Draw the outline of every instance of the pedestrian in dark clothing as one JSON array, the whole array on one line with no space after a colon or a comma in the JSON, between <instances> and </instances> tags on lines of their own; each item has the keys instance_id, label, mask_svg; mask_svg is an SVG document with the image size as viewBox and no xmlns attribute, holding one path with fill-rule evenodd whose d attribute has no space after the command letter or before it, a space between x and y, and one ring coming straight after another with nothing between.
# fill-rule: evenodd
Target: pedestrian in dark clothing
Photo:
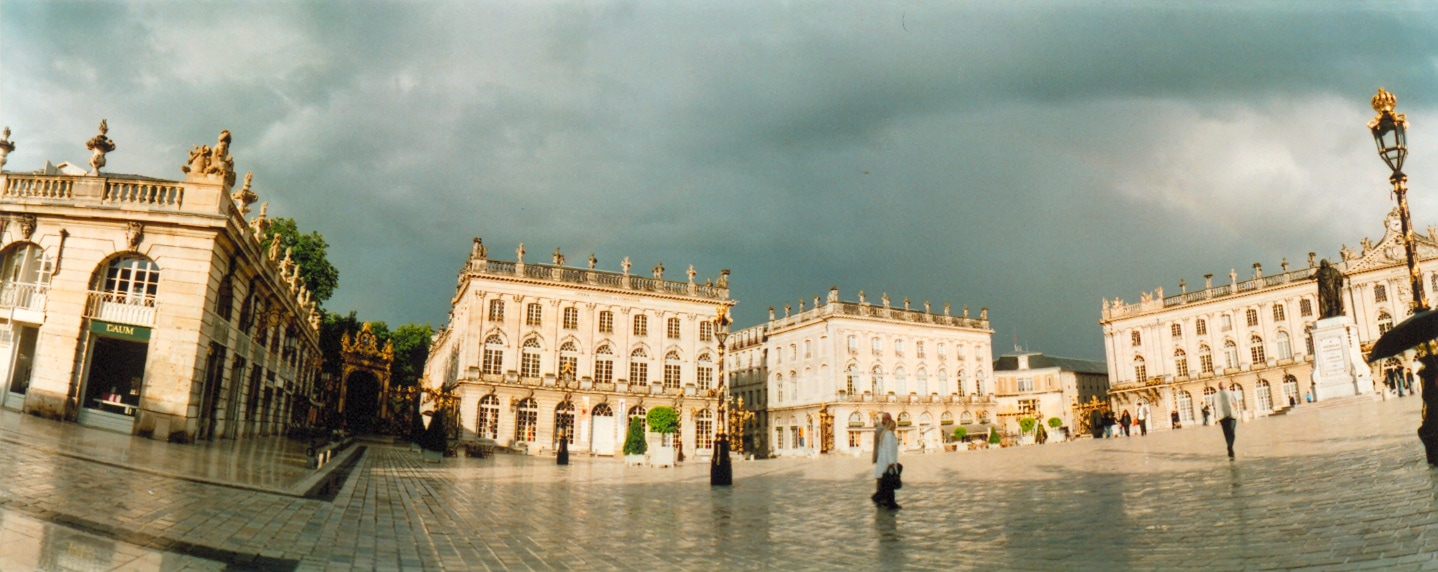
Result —
<instances>
[{"instance_id":1,"label":"pedestrian in dark clothing","mask_svg":"<svg viewBox=\"0 0 1438 572\"><path fill-rule=\"evenodd\" d=\"M1117 419L1111 410L1109 410L1104 412L1105 432L1105 437L1110 438L1114 437L1117 433Z\"/></svg>"},{"instance_id":2,"label":"pedestrian in dark clothing","mask_svg":"<svg viewBox=\"0 0 1438 572\"><path fill-rule=\"evenodd\" d=\"M1132 418L1128 411L1124 410L1119 420L1123 435L1126 437L1130 436L1130 426L1132 423Z\"/></svg>"},{"instance_id":3,"label":"pedestrian in dark clothing","mask_svg":"<svg viewBox=\"0 0 1438 572\"><path fill-rule=\"evenodd\" d=\"M1090 430L1094 438L1102 438L1104 433L1105 423L1103 413L1099 409L1095 409L1090 412L1089 416Z\"/></svg>"},{"instance_id":4,"label":"pedestrian in dark clothing","mask_svg":"<svg viewBox=\"0 0 1438 572\"><path fill-rule=\"evenodd\" d=\"M1209 422L1211 414L1211 410L1210 405L1206 404L1201 409L1203 423L1205 426L1209 425Z\"/></svg>"},{"instance_id":5,"label":"pedestrian in dark clothing","mask_svg":"<svg viewBox=\"0 0 1438 572\"><path fill-rule=\"evenodd\" d=\"M1221 381L1218 386L1218 391L1214 396L1215 409L1221 425L1227 446L1227 453L1231 460L1235 457L1233 446L1235 438L1237 410L1236 400L1231 392L1225 388Z\"/></svg>"},{"instance_id":6,"label":"pedestrian in dark clothing","mask_svg":"<svg viewBox=\"0 0 1438 572\"><path fill-rule=\"evenodd\" d=\"M1180 419L1180 413L1176 410L1171 411L1171 421L1173 429L1177 429L1181 427Z\"/></svg>"}]
</instances>

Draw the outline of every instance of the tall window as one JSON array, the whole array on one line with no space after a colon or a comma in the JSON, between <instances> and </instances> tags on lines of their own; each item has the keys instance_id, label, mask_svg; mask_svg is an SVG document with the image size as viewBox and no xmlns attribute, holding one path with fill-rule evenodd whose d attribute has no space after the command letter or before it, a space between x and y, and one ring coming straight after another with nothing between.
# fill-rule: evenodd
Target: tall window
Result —
<instances>
[{"instance_id":1,"label":"tall window","mask_svg":"<svg viewBox=\"0 0 1438 572\"><path fill-rule=\"evenodd\" d=\"M1201 345L1199 350L1201 373L1208 374L1212 374L1214 371L1212 354L1210 348L1206 345Z\"/></svg>"},{"instance_id":2,"label":"tall window","mask_svg":"<svg viewBox=\"0 0 1438 572\"><path fill-rule=\"evenodd\" d=\"M101 290L107 294L107 301L134 304L141 304L145 300L153 300L157 291L160 268L147 258L128 256L116 259L109 264Z\"/></svg>"},{"instance_id":3,"label":"tall window","mask_svg":"<svg viewBox=\"0 0 1438 572\"><path fill-rule=\"evenodd\" d=\"M964 371L961 367L957 372L955 378L957 394L960 396L966 395L964 379Z\"/></svg>"},{"instance_id":4,"label":"tall window","mask_svg":"<svg viewBox=\"0 0 1438 572\"><path fill-rule=\"evenodd\" d=\"M915 346L916 357L921 359L925 358L925 345L923 341L916 341Z\"/></svg>"},{"instance_id":5,"label":"tall window","mask_svg":"<svg viewBox=\"0 0 1438 572\"><path fill-rule=\"evenodd\" d=\"M857 365L851 364L846 369L846 378L845 390L846 394L851 395L855 394L859 372Z\"/></svg>"},{"instance_id":6,"label":"tall window","mask_svg":"<svg viewBox=\"0 0 1438 572\"><path fill-rule=\"evenodd\" d=\"M1393 318L1385 311L1380 310L1377 321L1378 329L1380 336L1393 328Z\"/></svg>"},{"instance_id":7,"label":"tall window","mask_svg":"<svg viewBox=\"0 0 1438 572\"><path fill-rule=\"evenodd\" d=\"M678 353L674 351L670 351L665 356L663 379L663 387L666 389L676 389L680 387L681 381L681 361Z\"/></svg>"},{"instance_id":8,"label":"tall window","mask_svg":"<svg viewBox=\"0 0 1438 572\"><path fill-rule=\"evenodd\" d=\"M479 405L477 430L480 438L496 439L499 417L499 400L496 395L490 394L481 399Z\"/></svg>"},{"instance_id":9,"label":"tall window","mask_svg":"<svg viewBox=\"0 0 1438 572\"><path fill-rule=\"evenodd\" d=\"M676 317L667 318L666 325L666 338L675 340L680 339L680 320Z\"/></svg>"},{"instance_id":10,"label":"tall window","mask_svg":"<svg viewBox=\"0 0 1438 572\"><path fill-rule=\"evenodd\" d=\"M1146 364L1142 356L1135 356L1133 362L1133 366L1136 382L1143 383L1147 381Z\"/></svg>"},{"instance_id":11,"label":"tall window","mask_svg":"<svg viewBox=\"0 0 1438 572\"><path fill-rule=\"evenodd\" d=\"M1256 309L1250 308L1245 311L1245 321L1248 327L1258 327L1258 313Z\"/></svg>"},{"instance_id":12,"label":"tall window","mask_svg":"<svg viewBox=\"0 0 1438 572\"><path fill-rule=\"evenodd\" d=\"M1179 339L1182 338L1182 328L1181 323L1175 322L1170 325L1171 337L1175 339Z\"/></svg>"},{"instance_id":13,"label":"tall window","mask_svg":"<svg viewBox=\"0 0 1438 572\"><path fill-rule=\"evenodd\" d=\"M0 304L15 307L28 307L37 306L42 302L53 272L53 263L38 245L27 243L20 245L9 251L0 263ZM230 317L230 308L232 293L226 294L231 281L227 276L222 283L217 302L217 312L227 321Z\"/></svg>"},{"instance_id":14,"label":"tall window","mask_svg":"<svg viewBox=\"0 0 1438 572\"><path fill-rule=\"evenodd\" d=\"M1137 330L1135 330L1130 332L1131 342L1131 346L1136 347L1141 346L1141 333Z\"/></svg>"},{"instance_id":15,"label":"tall window","mask_svg":"<svg viewBox=\"0 0 1438 572\"><path fill-rule=\"evenodd\" d=\"M804 356L806 359L812 357L811 348L811 340L806 339L803 343L804 352Z\"/></svg>"},{"instance_id":16,"label":"tall window","mask_svg":"<svg viewBox=\"0 0 1438 572\"><path fill-rule=\"evenodd\" d=\"M605 345L595 350L596 355L594 377L596 382L601 383L613 383L613 361L612 352L609 346Z\"/></svg>"},{"instance_id":17,"label":"tall window","mask_svg":"<svg viewBox=\"0 0 1438 572\"><path fill-rule=\"evenodd\" d=\"M703 449L711 449L714 445L714 441L713 428L714 424L712 411L706 409L699 412L696 416L695 428L696 430L696 448Z\"/></svg>"},{"instance_id":18,"label":"tall window","mask_svg":"<svg viewBox=\"0 0 1438 572\"><path fill-rule=\"evenodd\" d=\"M1383 302L1387 301L1386 286L1381 284L1375 284L1374 287L1374 296L1375 302Z\"/></svg>"},{"instance_id":19,"label":"tall window","mask_svg":"<svg viewBox=\"0 0 1438 572\"><path fill-rule=\"evenodd\" d=\"M1209 408L1211 412L1215 412L1215 398L1216 390L1212 387L1205 387L1203 391L1203 396L1204 402Z\"/></svg>"},{"instance_id":20,"label":"tall window","mask_svg":"<svg viewBox=\"0 0 1438 572\"><path fill-rule=\"evenodd\" d=\"M784 399L783 379L782 374L775 374L774 381L774 385L776 389L776 396L775 403L782 403Z\"/></svg>"},{"instance_id":21,"label":"tall window","mask_svg":"<svg viewBox=\"0 0 1438 572\"><path fill-rule=\"evenodd\" d=\"M871 372L871 390L874 395L882 395L885 390L883 379L883 371L881 365L875 365Z\"/></svg>"},{"instance_id":22,"label":"tall window","mask_svg":"<svg viewBox=\"0 0 1438 572\"><path fill-rule=\"evenodd\" d=\"M647 355L642 348L636 349L631 353L629 367L629 383L634 384L648 384L647 371Z\"/></svg>"},{"instance_id":23,"label":"tall window","mask_svg":"<svg viewBox=\"0 0 1438 572\"><path fill-rule=\"evenodd\" d=\"M1293 357L1291 347L1290 337L1288 333L1284 331L1279 331L1276 336L1276 351L1278 359L1289 359Z\"/></svg>"},{"instance_id":24,"label":"tall window","mask_svg":"<svg viewBox=\"0 0 1438 572\"><path fill-rule=\"evenodd\" d=\"M882 355L882 345L880 339L877 337L873 337L871 340L871 351L873 355Z\"/></svg>"},{"instance_id":25,"label":"tall window","mask_svg":"<svg viewBox=\"0 0 1438 572\"><path fill-rule=\"evenodd\" d=\"M1238 353L1235 342L1231 340L1225 340L1224 345L1225 358L1226 368L1235 368L1239 367Z\"/></svg>"},{"instance_id":26,"label":"tall window","mask_svg":"<svg viewBox=\"0 0 1438 572\"><path fill-rule=\"evenodd\" d=\"M613 333L614 329L614 325L613 312L607 310L599 312L599 333Z\"/></svg>"},{"instance_id":27,"label":"tall window","mask_svg":"<svg viewBox=\"0 0 1438 572\"><path fill-rule=\"evenodd\" d=\"M853 335L848 335L846 344L847 343L846 347L849 354L853 355L858 353L857 337Z\"/></svg>"},{"instance_id":28,"label":"tall window","mask_svg":"<svg viewBox=\"0 0 1438 572\"><path fill-rule=\"evenodd\" d=\"M490 335L486 340L483 355L483 373L488 374L503 374L503 350L504 344L502 338L497 335Z\"/></svg>"},{"instance_id":29,"label":"tall window","mask_svg":"<svg viewBox=\"0 0 1438 572\"><path fill-rule=\"evenodd\" d=\"M1255 366L1267 362L1263 341L1259 336L1253 336L1250 341L1250 350L1252 361Z\"/></svg>"},{"instance_id":30,"label":"tall window","mask_svg":"<svg viewBox=\"0 0 1438 572\"><path fill-rule=\"evenodd\" d=\"M1232 331L1232 320L1230 314L1224 314L1220 316L1221 328L1222 331Z\"/></svg>"},{"instance_id":31,"label":"tall window","mask_svg":"<svg viewBox=\"0 0 1438 572\"><path fill-rule=\"evenodd\" d=\"M647 316L642 314L634 316L632 330L632 334L636 336L647 336Z\"/></svg>"},{"instance_id":32,"label":"tall window","mask_svg":"<svg viewBox=\"0 0 1438 572\"><path fill-rule=\"evenodd\" d=\"M561 380L568 381L574 381L577 375L577 348L572 341L566 341L560 346L559 368L558 375Z\"/></svg>"},{"instance_id":33,"label":"tall window","mask_svg":"<svg viewBox=\"0 0 1438 572\"><path fill-rule=\"evenodd\" d=\"M1195 326L1196 334L1201 336L1203 335L1207 335L1207 329L1206 320L1202 318L1195 319Z\"/></svg>"},{"instance_id":34,"label":"tall window","mask_svg":"<svg viewBox=\"0 0 1438 572\"><path fill-rule=\"evenodd\" d=\"M1181 349L1176 349L1174 353L1175 371L1176 375L1182 377L1186 377L1189 375L1189 371L1186 353Z\"/></svg>"},{"instance_id":35,"label":"tall window","mask_svg":"<svg viewBox=\"0 0 1438 572\"><path fill-rule=\"evenodd\" d=\"M712 357L706 353L700 355L697 361L696 372L696 387L701 390L711 389L713 385L714 371Z\"/></svg>"},{"instance_id":36,"label":"tall window","mask_svg":"<svg viewBox=\"0 0 1438 572\"><path fill-rule=\"evenodd\" d=\"M538 326L542 325L542 306L538 303L531 303L527 305L526 316L526 326Z\"/></svg>"},{"instance_id":37,"label":"tall window","mask_svg":"<svg viewBox=\"0 0 1438 572\"><path fill-rule=\"evenodd\" d=\"M981 369L976 371L975 382L975 393L979 395L987 395L990 393L986 385L987 378L985 372Z\"/></svg>"},{"instance_id":38,"label":"tall window","mask_svg":"<svg viewBox=\"0 0 1438 572\"><path fill-rule=\"evenodd\" d=\"M699 337L700 341L705 342L713 341L713 322L711 322L706 320L699 323Z\"/></svg>"},{"instance_id":39,"label":"tall window","mask_svg":"<svg viewBox=\"0 0 1438 572\"><path fill-rule=\"evenodd\" d=\"M938 359L942 360L946 360L946 344L942 341L937 343L937 347L936 352Z\"/></svg>"},{"instance_id":40,"label":"tall window","mask_svg":"<svg viewBox=\"0 0 1438 572\"><path fill-rule=\"evenodd\" d=\"M568 444L572 445L574 441L574 407L572 402L567 400L557 404L555 412L555 432L554 439L556 446L559 442L562 437Z\"/></svg>"},{"instance_id":41,"label":"tall window","mask_svg":"<svg viewBox=\"0 0 1438 572\"><path fill-rule=\"evenodd\" d=\"M1191 394L1187 391L1179 391L1177 395L1177 408L1180 414L1180 421L1185 424L1193 422L1193 406Z\"/></svg>"},{"instance_id":42,"label":"tall window","mask_svg":"<svg viewBox=\"0 0 1438 572\"><path fill-rule=\"evenodd\" d=\"M1275 304L1273 307L1273 317L1275 322L1280 322L1286 319L1285 313L1285 309L1283 304Z\"/></svg>"},{"instance_id":43,"label":"tall window","mask_svg":"<svg viewBox=\"0 0 1438 572\"><path fill-rule=\"evenodd\" d=\"M921 395L929 395L928 382L928 376L926 370L921 366L917 373L917 377L918 393Z\"/></svg>"},{"instance_id":44,"label":"tall window","mask_svg":"<svg viewBox=\"0 0 1438 572\"><path fill-rule=\"evenodd\" d=\"M489 301L489 306L488 319L494 321L502 321L504 318L504 301L498 299Z\"/></svg>"},{"instance_id":45,"label":"tall window","mask_svg":"<svg viewBox=\"0 0 1438 572\"><path fill-rule=\"evenodd\" d=\"M1300 313L1302 317L1310 317L1313 313L1311 300L1305 297L1299 301L1300 307Z\"/></svg>"},{"instance_id":46,"label":"tall window","mask_svg":"<svg viewBox=\"0 0 1438 572\"><path fill-rule=\"evenodd\" d=\"M909 393L909 388L908 390L906 373L902 366L896 368L894 373L896 389L899 395L905 395Z\"/></svg>"},{"instance_id":47,"label":"tall window","mask_svg":"<svg viewBox=\"0 0 1438 572\"><path fill-rule=\"evenodd\" d=\"M574 330L578 328L578 324L579 312L577 308L573 307L566 307L563 311L563 329Z\"/></svg>"},{"instance_id":48,"label":"tall window","mask_svg":"<svg viewBox=\"0 0 1438 572\"><path fill-rule=\"evenodd\" d=\"M537 431L537 401L531 397L525 399L518 404L517 411L515 441L521 441L532 442L536 439Z\"/></svg>"},{"instance_id":49,"label":"tall window","mask_svg":"<svg viewBox=\"0 0 1438 572\"><path fill-rule=\"evenodd\" d=\"M1265 380L1259 380L1255 387L1255 395L1257 403L1257 409L1260 411L1272 411L1272 398L1270 388L1270 384Z\"/></svg>"},{"instance_id":50,"label":"tall window","mask_svg":"<svg viewBox=\"0 0 1438 572\"><path fill-rule=\"evenodd\" d=\"M540 361L540 344L536 338L530 338L522 344L521 369L520 373L521 377L535 378L539 377Z\"/></svg>"},{"instance_id":51,"label":"tall window","mask_svg":"<svg viewBox=\"0 0 1438 572\"><path fill-rule=\"evenodd\" d=\"M1030 392L1034 390L1034 385L1032 376L1023 376L1017 378L1017 392Z\"/></svg>"}]
</instances>

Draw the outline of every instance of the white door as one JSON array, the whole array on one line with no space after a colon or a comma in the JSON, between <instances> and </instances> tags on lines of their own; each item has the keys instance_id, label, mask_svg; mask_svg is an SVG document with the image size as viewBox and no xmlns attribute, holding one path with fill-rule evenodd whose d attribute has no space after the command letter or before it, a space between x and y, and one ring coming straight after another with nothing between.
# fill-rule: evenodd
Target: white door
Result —
<instances>
[{"instance_id":1,"label":"white door","mask_svg":"<svg viewBox=\"0 0 1438 572\"><path fill-rule=\"evenodd\" d=\"M615 451L614 416L593 416L591 447L593 453L599 455L613 455Z\"/></svg>"}]
</instances>

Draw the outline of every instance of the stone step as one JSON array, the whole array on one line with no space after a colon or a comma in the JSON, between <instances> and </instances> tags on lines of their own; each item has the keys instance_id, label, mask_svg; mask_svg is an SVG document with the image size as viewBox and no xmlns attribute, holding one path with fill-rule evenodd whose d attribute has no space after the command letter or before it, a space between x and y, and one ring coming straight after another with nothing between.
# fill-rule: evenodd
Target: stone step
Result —
<instances>
[{"instance_id":1,"label":"stone step","mask_svg":"<svg viewBox=\"0 0 1438 572\"><path fill-rule=\"evenodd\" d=\"M1312 403L1303 403L1290 409L1295 413L1320 410L1341 407L1348 405L1365 402L1377 401L1381 399L1380 394L1367 394L1337 398L1332 398Z\"/></svg>"}]
</instances>

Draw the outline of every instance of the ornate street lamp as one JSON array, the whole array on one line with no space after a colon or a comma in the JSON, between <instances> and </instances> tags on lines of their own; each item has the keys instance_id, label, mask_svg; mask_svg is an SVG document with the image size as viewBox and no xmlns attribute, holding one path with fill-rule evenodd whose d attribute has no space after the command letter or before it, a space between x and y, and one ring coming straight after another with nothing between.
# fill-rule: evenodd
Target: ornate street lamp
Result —
<instances>
[{"instance_id":1,"label":"ornate street lamp","mask_svg":"<svg viewBox=\"0 0 1438 572\"><path fill-rule=\"evenodd\" d=\"M726 343L731 322L727 306L720 304L714 323L714 335L718 344L718 392L718 408L715 422L719 427L711 463L710 486L732 486L732 467L729 453L730 449L727 432L727 413L725 408L728 399L725 372L725 361Z\"/></svg>"},{"instance_id":2,"label":"ornate street lamp","mask_svg":"<svg viewBox=\"0 0 1438 572\"><path fill-rule=\"evenodd\" d=\"M1410 310L1414 313L1427 309L1421 279L1406 192L1406 176L1401 170L1407 154L1406 139L1407 120L1404 114L1395 113L1396 96L1380 87L1370 103L1377 114L1368 124L1376 143L1379 154L1392 172L1390 179L1398 205L1413 299Z\"/></svg>"}]
</instances>

